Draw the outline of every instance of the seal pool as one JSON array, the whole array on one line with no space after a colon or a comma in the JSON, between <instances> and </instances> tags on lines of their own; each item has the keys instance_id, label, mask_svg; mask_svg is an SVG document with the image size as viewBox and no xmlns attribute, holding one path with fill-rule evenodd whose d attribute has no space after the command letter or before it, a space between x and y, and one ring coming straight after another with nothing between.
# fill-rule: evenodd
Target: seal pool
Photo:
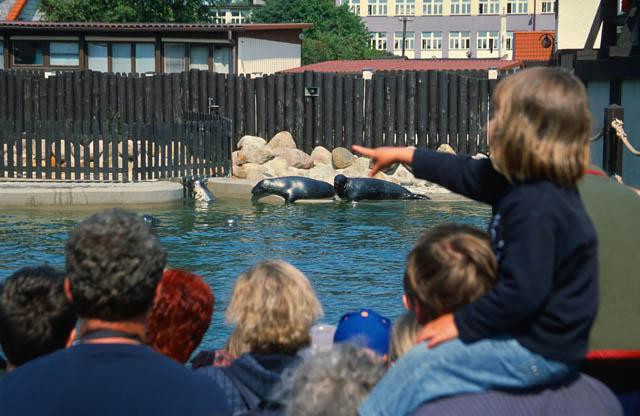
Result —
<instances>
[{"instance_id":1,"label":"seal pool","mask_svg":"<svg viewBox=\"0 0 640 416\"><path fill-rule=\"evenodd\" d=\"M159 221L154 229L169 253L169 266L186 269L204 276L213 289L216 299L214 319L201 348L221 348L231 328L224 324L224 314L235 279L244 270L259 260L271 257L285 259L301 269L311 280L325 311L323 322L335 323L344 312L368 306L393 319L402 313L402 279L406 255L425 227L449 221L455 221L474 225L484 229L490 216L490 208L473 202L443 202L417 203L413 201L386 201L339 204L252 204L248 201L220 200L214 203L154 208L133 208L140 214L151 215ZM45 209L0 210L0 281L19 268L45 261L57 267L64 267L64 245L69 232L77 223L96 210L63 209L54 207Z\"/></svg>"}]
</instances>

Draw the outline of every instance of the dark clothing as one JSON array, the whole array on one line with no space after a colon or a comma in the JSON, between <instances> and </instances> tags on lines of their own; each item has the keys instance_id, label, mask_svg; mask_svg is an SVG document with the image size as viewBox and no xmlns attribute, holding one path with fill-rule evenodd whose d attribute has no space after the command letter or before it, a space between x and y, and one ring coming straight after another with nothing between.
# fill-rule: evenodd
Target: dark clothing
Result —
<instances>
[{"instance_id":1,"label":"dark clothing","mask_svg":"<svg viewBox=\"0 0 640 416\"><path fill-rule=\"evenodd\" d=\"M285 369L296 364L299 360L297 356L279 355L263 355L247 353L234 360L229 367L203 367L196 371L213 378L218 385L222 387L228 402L234 414L258 408L270 399L270 395L274 386L278 384Z\"/></svg>"},{"instance_id":2,"label":"dark clothing","mask_svg":"<svg viewBox=\"0 0 640 416\"><path fill-rule=\"evenodd\" d=\"M493 249L499 262L498 282L495 287L476 301L457 310L454 315L460 338L465 343L503 334L510 334L524 347L549 359L569 363L576 363L583 359L587 351L589 332L597 311L598 301L598 270L596 233L576 189L562 187L549 181L529 181L513 184L494 169L489 159L476 160L469 157L416 150L413 161L413 169L416 176L444 186L457 193L491 205L494 211L489 230Z\"/></svg>"},{"instance_id":3,"label":"dark clothing","mask_svg":"<svg viewBox=\"0 0 640 416\"><path fill-rule=\"evenodd\" d=\"M69 349L56 352L29 362L7 375L0 383L0 404L3 416L16 415L82 415L103 416L124 415L191 415L198 416L230 414L222 390L212 381L155 352L147 346L122 344L80 344Z\"/></svg>"},{"instance_id":4,"label":"dark clothing","mask_svg":"<svg viewBox=\"0 0 640 416\"><path fill-rule=\"evenodd\" d=\"M547 388L539 391L516 393L493 391L485 393L457 396L443 399L426 404L413 413L413 416L483 416L487 415L498 416L538 416L543 415L622 416L623 412L620 403L613 394L605 385L590 377L582 375L578 379L568 384Z\"/></svg>"}]
</instances>

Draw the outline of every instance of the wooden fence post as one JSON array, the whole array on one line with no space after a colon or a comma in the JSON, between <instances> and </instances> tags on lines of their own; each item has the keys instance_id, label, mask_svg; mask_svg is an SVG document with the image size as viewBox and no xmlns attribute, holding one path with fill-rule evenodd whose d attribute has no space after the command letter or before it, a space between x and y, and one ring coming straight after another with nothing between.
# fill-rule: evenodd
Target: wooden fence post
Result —
<instances>
[{"instance_id":1,"label":"wooden fence post","mask_svg":"<svg viewBox=\"0 0 640 416\"><path fill-rule=\"evenodd\" d=\"M603 170L610 176L616 174L622 177L623 144L617 136L615 129L610 125L616 118L624 122L624 108L615 104L605 107L604 114L604 126L603 149Z\"/></svg>"}]
</instances>

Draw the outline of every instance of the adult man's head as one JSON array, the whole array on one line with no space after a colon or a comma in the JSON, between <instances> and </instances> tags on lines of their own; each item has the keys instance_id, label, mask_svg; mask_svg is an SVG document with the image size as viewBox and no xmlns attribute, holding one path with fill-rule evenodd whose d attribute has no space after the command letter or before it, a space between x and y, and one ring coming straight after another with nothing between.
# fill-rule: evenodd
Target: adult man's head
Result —
<instances>
[{"instance_id":1,"label":"adult man's head","mask_svg":"<svg viewBox=\"0 0 640 416\"><path fill-rule=\"evenodd\" d=\"M166 263L166 253L160 246L158 239L151 231L149 226L139 217L125 210L115 209L96 214L81 222L71 235L66 245L67 288L80 318L112 322L134 320L144 316L152 304L157 286Z\"/></svg>"},{"instance_id":2,"label":"adult man's head","mask_svg":"<svg viewBox=\"0 0 640 416\"><path fill-rule=\"evenodd\" d=\"M73 306L65 296L63 284L64 280L64 274L48 266L23 268L7 278L0 290L0 343L9 363L8 368L21 365L31 360L67 346L71 343L73 338L72 334L77 320Z\"/></svg>"},{"instance_id":3,"label":"adult man's head","mask_svg":"<svg viewBox=\"0 0 640 416\"><path fill-rule=\"evenodd\" d=\"M185 364L193 352L198 346L210 324L214 306L214 297L210 287L200 276L183 271L170 269L165 271L161 280L158 294L149 317L147 328L147 339L154 349L179 362Z\"/></svg>"},{"instance_id":4,"label":"adult man's head","mask_svg":"<svg viewBox=\"0 0 640 416\"><path fill-rule=\"evenodd\" d=\"M404 278L405 306L416 313L419 323L423 324L455 309L471 302L483 295L495 282L497 270L497 262L490 245L489 235L470 226L455 224L444 224L426 231L409 254Z\"/></svg>"}]
</instances>

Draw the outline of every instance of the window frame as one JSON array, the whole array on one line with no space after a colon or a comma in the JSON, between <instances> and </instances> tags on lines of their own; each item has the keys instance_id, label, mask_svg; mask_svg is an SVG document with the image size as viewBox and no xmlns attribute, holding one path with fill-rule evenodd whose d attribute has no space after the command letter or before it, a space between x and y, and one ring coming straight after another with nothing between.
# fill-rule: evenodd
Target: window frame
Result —
<instances>
[{"instance_id":1,"label":"window frame","mask_svg":"<svg viewBox=\"0 0 640 416\"><path fill-rule=\"evenodd\" d=\"M444 0L423 0L423 15L430 16L439 16L443 15L444 5ZM432 12L427 12L429 8Z\"/></svg>"},{"instance_id":2,"label":"window frame","mask_svg":"<svg viewBox=\"0 0 640 416\"><path fill-rule=\"evenodd\" d=\"M459 51L464 50L470 50L470 45L471 31L452 31L448 33L449 46L449 50ZM458 43L459 47L452 47L452 42L455 41ZM459 34L455 37L453 37L452 34ZM466 47L461 46L466 42ZM466 36L462 35L466 33Z\"/></svg>"},{"instance_id":3,"label":"window frame","mask_svg":"<svg viewBox=\"0 0 640 416\"><path fill-rule=\"evenodd\" d=\"M554 14L556 10L556 0L542 0L541 3L541 13L546 14ZM545 10L547 5L548 5L550 10Z\"/></svg>"},{"instance_id":4,"label":"window frame","mask_svg":"<svg viewBox=\"0 0 640 416\"><path fill-rule=\"evenodd\" d=\"M136 51L138 44L151 44L154 48L154 69L153 73L158 74L157 62L155 62L155 55L157 51L157 46L155 42L147 41L137 41L134 39L125 39L121 40L111 40L97 41L91 40L85 42L86 48L85 59L84 66L89 70L89 55L88 50L91 43L107 43L107 73L113 74L113 44L130 44L131 74L137 74Z\"/></svg>"},{"instance_id":5,"label":"window frame","mask_svg":"<svg viewBox=\"0 0 640 416\"><path fill-rule=\"evenodd\" d=\"M388 32L370 32L371 37L370 38L370 46L372 49L386 51L388 47ZM384 48L379 47L382 42ZM383 34L385 36L379 36Z\"/></svg>"},{"instance_id":6,"label":"window frame","mask_svg":"<svg viewBox=\"0 0 640 416\"><path fill-rule=\"evenodd\" d=\"M471 0L450 0L450 15L471 15ZM454 11L454 7L455 9L457 11Z\"/></svg>"},{"instance_id":7,"label":"window frame","mask_svg":"<svg viewBox=\"0 0 640 416\"><path fill-rule=\"evenodd\" d=\"M411 51L415 50L415 32L411 31L407 31L405 35L404 44L405 42L405 51ZM402 32L396 32L394 32L394 51L402 51ZM397 45L401 46L398 48L395 46ZM400 33L400 36L395 36Z\"/></svg>"},{"instance_id":8,"label":"window frame","mask_svg":"<svg viewBox=\"0 0 640 416\"><path fill-rule=\"evenodd\" d=\"M477 33L476 42L477 50L482 51L488 51L493 52L499 50L499 39L500 33L497 31L479 31ZM481 42L484 44L481 46Z\"/></svg>"},{"instance_id":9,"label":"window frame","mask_svg":"<svg viewBox=\"0 0 640 416\"><path fill-rule=\"evenodd\" d=\"M368 5L367 12L368 16L388 16L388 7L387 0L368 0ZM372 14L372 10L376 12Z\"/></svg>"},{"instance_id":10,"label":"window frame","mask_svg":"<svg viewBox=\"0 0 640 416\"><path fill-rule=\"evenodd\" d=\"M500 0L479 0L478 5L478 15L498 15L500 7Z\"/></svg>"},{"instance_id":11,"label":"window frame","mask_svg":"<svg viewBox=\"0 0 640 416\"><path fill-rule=\"evenodd\" d=\"M507 0L506 9L506 14L528 14L528 0Z\"/></svg>"},{"instance_id":12,"label":"window frame","mask_svg":"<svg viewBox=\"0 0 640 416\"><path fill-rule=\"evenodd\" d=\"M443 38L442 31L428 31L424 32L421 32L421 51L442 51L442 42ZM433 47L435 43L439 47ZM428 44L431 47L424 47ZM424 36L428 34L431 36Z\"/></svg>"}]
</instances>

